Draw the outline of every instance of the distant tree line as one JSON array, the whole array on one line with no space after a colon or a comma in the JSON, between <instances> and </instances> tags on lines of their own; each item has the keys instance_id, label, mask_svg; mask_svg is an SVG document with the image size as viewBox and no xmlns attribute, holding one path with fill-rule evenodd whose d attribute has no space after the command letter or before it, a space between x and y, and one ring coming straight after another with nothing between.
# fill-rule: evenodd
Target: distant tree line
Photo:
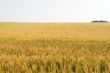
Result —
<instances>
[{"instance_id":1,"label":"distant tree line","mask_svg":"<svg viewBox=\"0 0 110 73\"><path fill-rule=\"evenodd\" d=\"M101 20L95 20L93 21L91 22L107 22L109 21Z\"/></svg>"}]
</instances>

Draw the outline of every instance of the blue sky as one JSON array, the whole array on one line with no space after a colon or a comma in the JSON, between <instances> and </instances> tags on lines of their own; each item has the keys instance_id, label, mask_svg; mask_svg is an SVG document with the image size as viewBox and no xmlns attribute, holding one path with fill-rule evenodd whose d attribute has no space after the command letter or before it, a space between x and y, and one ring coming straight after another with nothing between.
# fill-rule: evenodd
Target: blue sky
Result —
<instances>
[{"instance_id":1,"label":"blue sky","mask_svg":"<svg viewBox=\"0 0 110 73\"><path fill-rule=\"evenodd\" d=\"M98 20L96 19L101 20L99 19L104 20L110 20L110 0L0 0L0 21L2 22L6 21L11 22L84 22L94 20Z\"/></svg>"}]
</instances>

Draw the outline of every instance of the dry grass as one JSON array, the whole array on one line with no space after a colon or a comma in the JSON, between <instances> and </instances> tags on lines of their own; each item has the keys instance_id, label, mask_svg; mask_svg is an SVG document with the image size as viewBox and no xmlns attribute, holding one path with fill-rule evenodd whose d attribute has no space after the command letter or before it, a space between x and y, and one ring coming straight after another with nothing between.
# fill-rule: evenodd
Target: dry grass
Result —
<instances>
[{"instance_id":1,"label":"dry grass","mask_svg":"<svg viewBox=\"0 0 110 73\"><path fill-rule=\"evenodd\" d=\"M0 73L110 73L110 23L63 23L49 23L45 24L41 23L37 24L33 23L0 23Z\"/></svg>"}]
</instances>

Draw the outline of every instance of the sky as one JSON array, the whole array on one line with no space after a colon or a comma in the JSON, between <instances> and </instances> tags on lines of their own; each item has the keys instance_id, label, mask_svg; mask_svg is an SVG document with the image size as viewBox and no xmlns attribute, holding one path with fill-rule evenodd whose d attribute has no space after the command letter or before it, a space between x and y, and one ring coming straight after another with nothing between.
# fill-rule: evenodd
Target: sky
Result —
<instances>
[{"instance_id":1,"label":"sky","mask_svg":"<svg viewBox=\"0 0 110 73\"><path fill-rule=\"evenodd\" d=\"M110 18L110 0L0 0L0 22L88 22L94 20L108 20L109 22Z\"/></svg>"}]
</instances>

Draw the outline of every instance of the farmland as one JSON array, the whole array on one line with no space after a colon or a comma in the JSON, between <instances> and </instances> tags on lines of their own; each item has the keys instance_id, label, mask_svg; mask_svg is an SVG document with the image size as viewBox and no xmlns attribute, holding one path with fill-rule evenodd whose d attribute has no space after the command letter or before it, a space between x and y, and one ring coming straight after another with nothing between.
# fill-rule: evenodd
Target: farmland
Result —
<instances>
[{"instance_id":1,"label":"farmland","mask_svg":"<svg viewBox=\"0 0 110 73\"><path fill-rule=\"evenodd\" d=\"M10 23L2 23L1 21L0 26L0 73L110 73L110 23Z\"/></svg>"}]
</instances>

